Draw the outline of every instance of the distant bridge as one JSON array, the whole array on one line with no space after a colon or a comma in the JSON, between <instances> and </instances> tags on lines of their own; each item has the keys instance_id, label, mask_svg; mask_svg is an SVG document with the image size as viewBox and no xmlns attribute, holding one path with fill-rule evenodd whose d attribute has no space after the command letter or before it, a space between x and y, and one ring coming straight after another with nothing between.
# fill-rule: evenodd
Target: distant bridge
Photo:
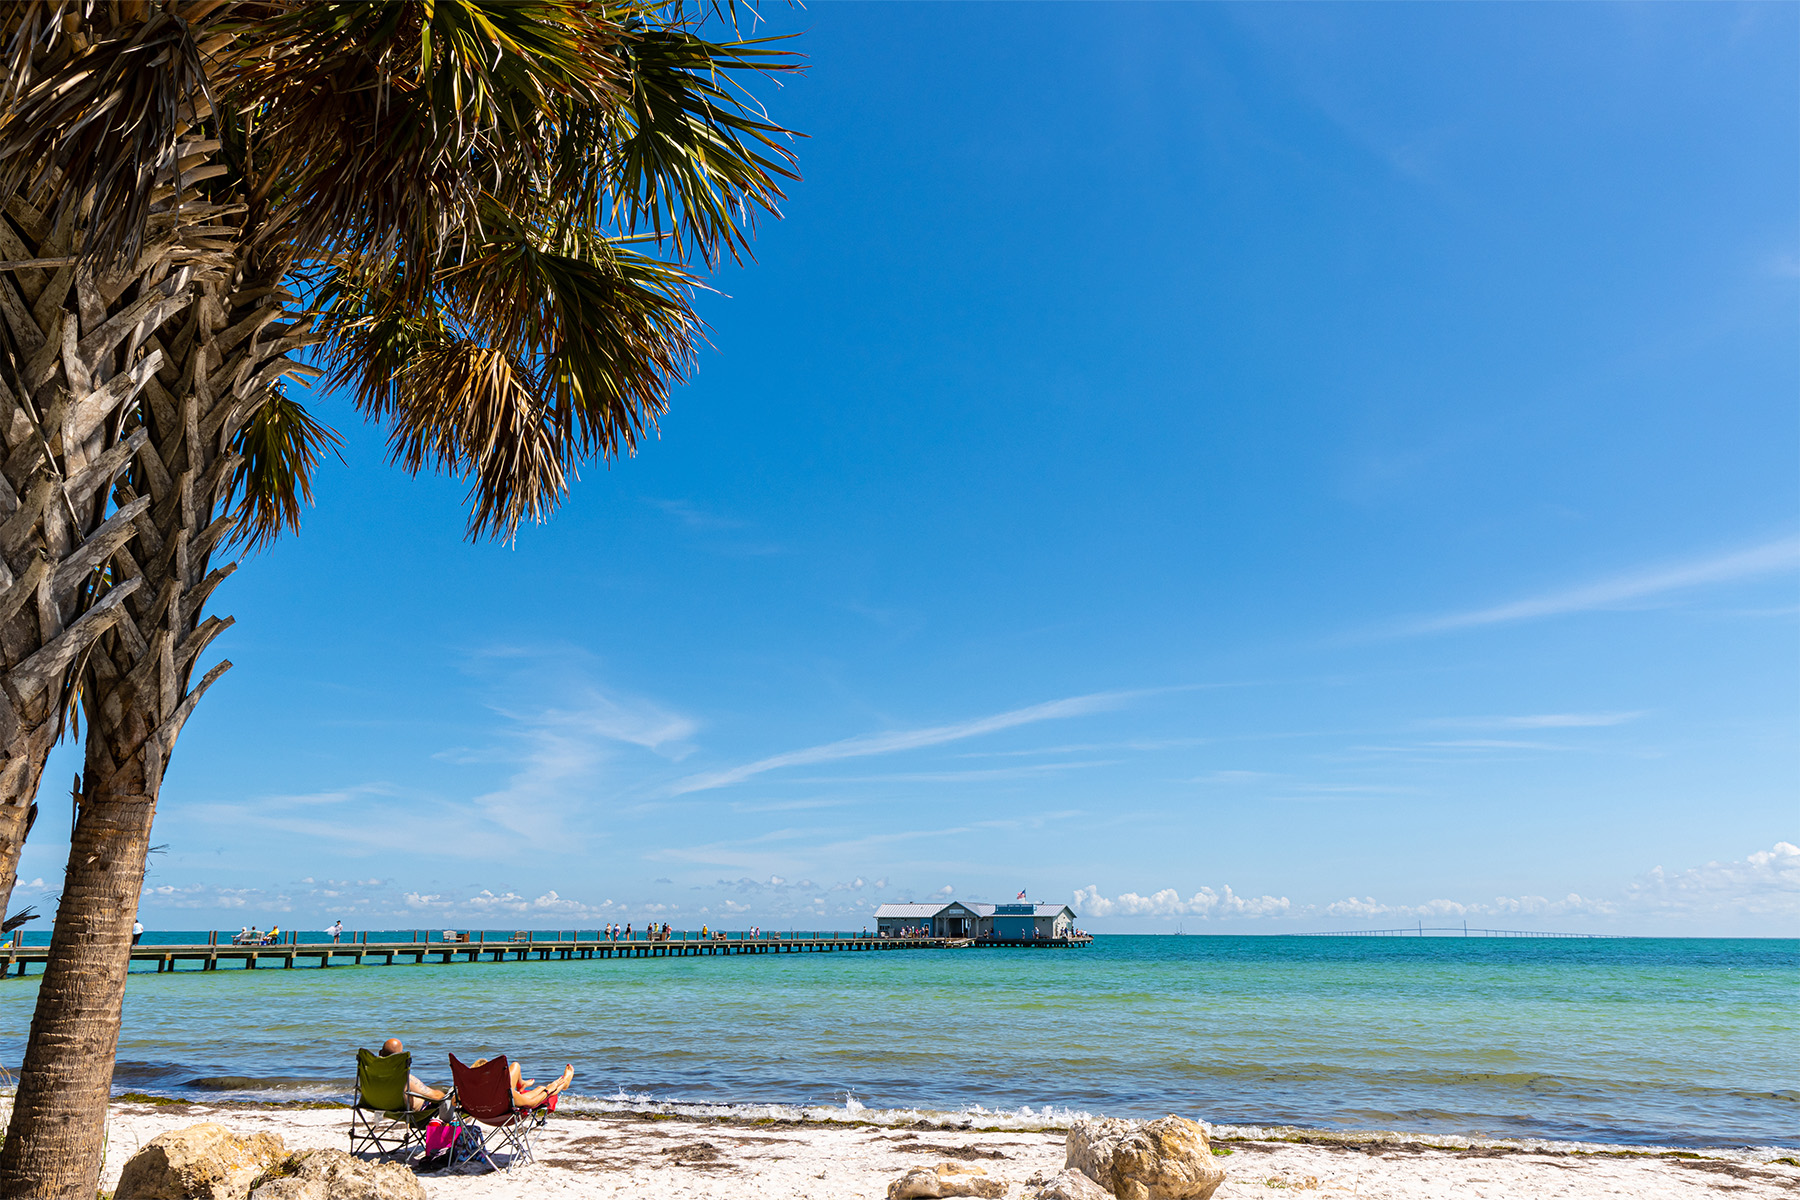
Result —
<instances>
[{"instance_id":1,"label":"distant bridge","mask_svg":"<svg viewBox=\"0 0 1800 1200\"><path fill-rule=\"evenodd\" d=\"M1563 938L1594 939L1617 937L1622 935L1584 933L1554 932L1477 928L1466 925L1443 927L1427 927L1420 924L1416 926L1386 929L1343 931L1314 931L1294 936L1329 937L1463 936L1470 937Z\"/></svg>"}]
</instances>

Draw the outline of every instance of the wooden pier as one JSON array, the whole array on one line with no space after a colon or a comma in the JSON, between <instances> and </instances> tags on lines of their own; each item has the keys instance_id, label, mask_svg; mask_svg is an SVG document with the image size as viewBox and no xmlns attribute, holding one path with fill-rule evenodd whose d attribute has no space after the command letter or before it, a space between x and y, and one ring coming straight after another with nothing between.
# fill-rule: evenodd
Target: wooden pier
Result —
<instances>
[{"instance_id":1,"label":"wooden pier","mask_svg":"<svg viewBox=\"0 0 1800 1200\"><path fill-rule=\"evenodd\" d=\"M154 963L157 974L176 970L181 963L193 963L201 971L215 971L224 963L234 969L314 967L440 963L515 962L590 959L623 959L980 948L1067 948L1087 945L1093 939L1085 934L1070 938L1023 940L953 938L811 937L728 937L649 939L526 939L451 941L299 943L264 945L201 944L133 946L129 957L132 963ZM23 976L34 963L41 974L49 948L9 946L0 949L4 963L0 976Z\"/></svg>"}]
</instances>

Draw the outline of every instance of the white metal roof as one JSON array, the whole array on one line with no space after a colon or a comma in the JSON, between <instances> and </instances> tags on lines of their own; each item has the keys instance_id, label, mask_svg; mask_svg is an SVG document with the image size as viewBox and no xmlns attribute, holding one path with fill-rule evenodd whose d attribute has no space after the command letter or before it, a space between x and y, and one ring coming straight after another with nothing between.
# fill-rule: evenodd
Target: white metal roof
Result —
<instances>
[{"instance_id":1,"label":"white metal roof","mask_svg":"<svg viewBox=\"0 0 1800 1200\"><path fill-rule=\"evenodd\" d=\"M875 914L877 918L929 918L935 916L949 906L949 903L926 904L898 904L890 903L880 905Z\"/></svg>"}]
</instances>

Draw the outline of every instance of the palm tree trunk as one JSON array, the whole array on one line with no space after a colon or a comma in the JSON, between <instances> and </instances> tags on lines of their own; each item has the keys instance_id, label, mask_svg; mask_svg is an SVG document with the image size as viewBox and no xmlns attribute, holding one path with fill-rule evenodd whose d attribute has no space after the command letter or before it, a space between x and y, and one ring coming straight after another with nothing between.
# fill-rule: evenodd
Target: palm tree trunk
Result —
<instances>
[{"instance_id":1,"label":"palm tree trunk","mask_svg":"<svg viewBox=\"0 0 1800 1200\"><path fill-rule=\"evenodd\" d=\"M232 250L221 250L214 231L198 250L181 246L174 255L202 258L204 270L181 270L180 322L172 329L165 316L130 349L109 351L128 361L141 404L111 422L127 477L114 486L116 469L105 472L95 509L110 497L111 536L98 543L109 572L92 580L88 624L63 669L81 661L82 704L88 719L85 767L62 892L7 1136L0 1148L0 1195L90 1199L95 1194L130 945L158 791L177 735L200 696L230 664L222 662L189 688L196 657L231 621L202 615L209 594L233 567L209 568L212 551L231 530L230 517L217 516L231 484L232 438L280 376L308 372L282 355L311 341L309 325L287 321L278 273L245 275ZM78 313L83 334L101 313Z\"/></svg>"},{"instance_id":2,"label":"palm tree trunk","mask_svg":"<svg viewBox=\"0 0 1800 1200\"><path fill-rule=\"evenodd\" d=\"M96 1195L113 1064L119 1032L131 934L154 806L141 773L125 772L110 779L105 790L84 797L71 840L70 864L55 922L52 955L42 980L0 1169L0 1195L89 1199Z\"/></svg>"},{"instance_id":3,"label":"palm tree trunk","mask_svg":"<svg viewBox=\"0 0 1800 1200\"><path fill-rule=\"evenodd\" d=\"M203 693L231 664L223 660L190 687L196 658L231 619L202 615L209 596L236 564L210 568L211 556L233 525L220 511L230 491L233 438L283 376L317 373L284 355L314 341L309 320L289 320L279 266L199 279L182 327L164 346L161 368L145 383L144 439L112 499L121 509L140 508L132 543L112 552L116 618L91 644L81 687L88 724L83 782L63 893L21 1072L12 1120L0 1153L0 1194L91 1199L95 1189L134 918L156 802L176 737Z\"/></svg>"},{"instance_id":4,"label":"palm tree trunk","mask_svg":"<svg viewBox=\"0 0 1800 1200\"><path fill-rule=\"evenodd\" d=\"M10 900L30 810L48 754L60 736L76 668L97 638L117 619L119 596L102 598L99 570L131 534L140 511L109 505L113 482L142 440L125 418L161 361L160 351L148 345L157 329L185 309L192 300L194 253L179 244L180 228L206 217L165 206L162 236L124 268L98 273L68 260L80 236L74 213L54 228L23 192L9 198L0 214L0 257L13 265L0 275L0 915Z\"/></svg>"}]
</instances>

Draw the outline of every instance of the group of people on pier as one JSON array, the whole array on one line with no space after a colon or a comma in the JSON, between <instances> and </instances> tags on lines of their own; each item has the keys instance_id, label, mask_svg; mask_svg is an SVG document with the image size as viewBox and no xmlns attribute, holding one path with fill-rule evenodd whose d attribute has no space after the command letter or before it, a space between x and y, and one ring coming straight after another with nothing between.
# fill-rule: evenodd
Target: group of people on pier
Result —
<instances>
[{"instance_id":1,"label":"group of people on pier","mask_svg":"<svg viewBox=\"0 0 1800 1200\"><path fill-rule=\"evenodd\" d=\"M622 928L616 923L609 923L602 932L607 941L629 941L633 939L633 924L628 922ZM644 930L645 941L669 941L673 930L667 922L659 924L653 923Z\"/></svg>"},{"instance_id":2,"label":"group of people on pier","mask_svg":"<svg viewBox=\"0 0 1800 1200\"><path fill-rule=\"evenodd\" d=\"M259 932L254 926L242 928L239 933L232 938L232 946L272 946L280 943L282 932L278 925L266 933Z\"/></svg>"}]
</instances>

